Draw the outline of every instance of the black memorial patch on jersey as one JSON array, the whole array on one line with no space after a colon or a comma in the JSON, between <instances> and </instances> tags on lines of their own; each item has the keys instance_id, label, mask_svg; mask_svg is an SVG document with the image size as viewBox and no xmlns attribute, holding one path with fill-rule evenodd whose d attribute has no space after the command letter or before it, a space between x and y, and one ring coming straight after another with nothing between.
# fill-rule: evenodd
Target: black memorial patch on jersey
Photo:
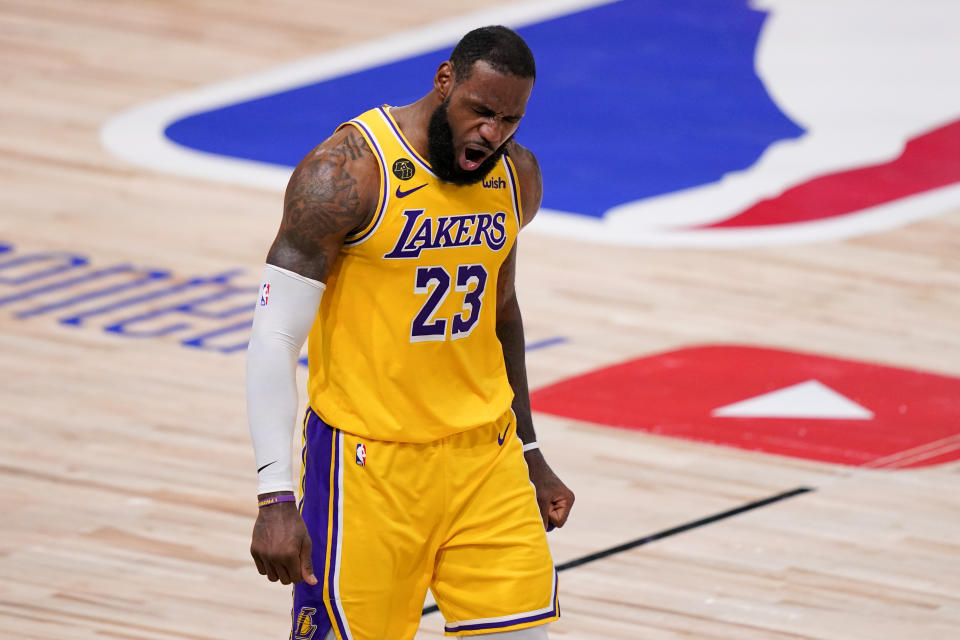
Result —
<instances>
[{"instance_id":1,"label":"black memorial patch on jersey","mask_svg":"<svg viewBox=\"0 0 960 640\"><path fill-rule=\"evenodd\" d=\"M392 171L395 176L401 180L405 181L411 179L415 173L415 167L412 161L406 158L400 158L393 163L392 167Z\"/></svg>"}]
</instances>

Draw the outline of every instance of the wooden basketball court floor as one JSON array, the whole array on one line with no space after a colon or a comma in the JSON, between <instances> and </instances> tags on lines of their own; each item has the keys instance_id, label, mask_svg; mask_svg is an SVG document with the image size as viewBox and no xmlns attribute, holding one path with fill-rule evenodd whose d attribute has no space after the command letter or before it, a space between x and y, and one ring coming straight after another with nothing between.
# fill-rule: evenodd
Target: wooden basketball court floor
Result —
<instances>
[{"instance_id":1,"label":"wooden basketball court floor","mask_svg":"<svg viewBox=\"0 0 960 640\"><path fill-rule=\"evenodd\" d=\"M289 590L259 577L247 553L255 509L255 486L244 413L242 355L183 348L163 317L152 321L150 339L106 331L111 315L64 324L64 313L29 312L58 301L56 289L10 301L39 263L27 261L2 273L0 307L0 637L24 639L281 638L288 633ZM562 620L551 627L554 638L899 639L960 638L960 463L896 470L844 466L712 445L536 414L540 440L549 461L578 495L568 527L549 535L560 573ZM282 194L138 169L108 154L97 136L106 120L133 105L463 13L473 8L437 0L267 3L71 0L2 0L0 4L0 237L9 257L74 255L87 271L136 264L170 272L175 281L242 268L238 283L253 287L277 222ZM948 209L933 217L893 230L823 243L738 250L658 250L577 242L531 231L521 240L520 292L529 342L563 336L567 341L527 355L533 389L631 358L697 345L749 343L960 377L957 323L960 295L960 210ZM811 490L713 521L713 516L800 488ZM439 638L442 619L426 614L418 638ZM650 536L652 540L591 560L590 556Z\"/></svg>"}]
</instances>

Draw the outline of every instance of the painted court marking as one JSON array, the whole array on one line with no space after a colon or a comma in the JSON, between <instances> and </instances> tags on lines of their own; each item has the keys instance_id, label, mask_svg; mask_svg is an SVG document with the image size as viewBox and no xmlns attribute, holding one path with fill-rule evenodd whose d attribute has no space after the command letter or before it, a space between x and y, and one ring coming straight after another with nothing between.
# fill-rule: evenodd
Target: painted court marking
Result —
<instances>
[{"instance_id":1,"label":"painted court marking","mask_svg":"<svg viewBox=\"0 0 960 640\"><path fill-rule=\"evenodd\" d=\"M952 27L960 17L960 5L936 0L810 3L781 0L742 0L711 5L708 20L691 23L687 16L702 5L685 0L534 0L463 16L136 107L111 119L101 131L104 146L131 163L175 173L279 190L285 185L293 164L340 122L385 99L399 105L418 97L409 78L430 74L459 36L479 24L505 23L518 29L540 55L538 85L518 139L537 151L544 171L545 201L532 229L582 240L631 245L729 248L815 242L889 230L960 206L960 83L951 82L960 50ZM622 70L614 92L592 69L609 64ZM925 46L915 47L915 33L923 33Z\"/></svg>"},{"instance_id":2,"label":"painted court marking","mask_svg":"<svg viewBox=\"0 0 960 640\"><path fill-rule=\"evenodd\" d=\"M78 251L31 251L0 241L0 310L19 320L52 320L71 328L99 329L117 338L176 341L180 346L228 355L246 352L259 288L240 268L209 275L183 276L164 269L123 263L105 265ZM554 336L529 342L525 350L531 352L567 343L567 336ZM300 366L308 365L304 354L300 359Z\"/></svg>"},{"instance_id":3,"label":"painted court marking","mask_svg":"<svg viewBox=\"0 0 960 640\"><path fill-rule=\"evenodd\" d=\"M872 412L820 382L812 379L806 381L727 405L713 410L710 416L736 418L789 418L832 419L869 420L875 416Z\"/></svg>"},{"instance_id":4,"label":"painted court marking","mask_svg":"<svg viewBox=\"0 0 960 640\"><path fill-rule=\"evenodd\" d=\"M857 467L896 469L934 465L960 459L960 378L892 366L779 349L723 344L694 346L640 357L556 382L531 392L533 410L586 422L755 451Z\"/></svg>"}]
</instances>

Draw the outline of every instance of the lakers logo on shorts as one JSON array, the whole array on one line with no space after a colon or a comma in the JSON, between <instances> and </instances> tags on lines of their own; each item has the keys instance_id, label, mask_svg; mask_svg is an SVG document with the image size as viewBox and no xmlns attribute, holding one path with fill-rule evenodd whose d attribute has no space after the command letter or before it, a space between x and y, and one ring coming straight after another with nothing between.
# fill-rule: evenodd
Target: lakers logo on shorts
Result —
<instances>
[{"instance_id":1,"label":"lakers logo on shorts","mask_svg":"<svg viewBox=\"0 0 960 640\"><path fill-rule=\"evenodd\" d=\"M316 609L309 607L301 607L294 628L294 640L311 640L318 627L313 623L313 615L316 614Z\"/></svg>"}]
</instances>

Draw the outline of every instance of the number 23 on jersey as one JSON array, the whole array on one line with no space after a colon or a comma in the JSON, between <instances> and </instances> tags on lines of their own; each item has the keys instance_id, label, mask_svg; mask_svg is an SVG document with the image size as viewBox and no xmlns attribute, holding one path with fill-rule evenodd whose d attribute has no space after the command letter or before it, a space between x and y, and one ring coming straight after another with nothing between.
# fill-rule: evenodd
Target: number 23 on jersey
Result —
<instances>
[{"instance_id":1,"label":"number 23 on jersey","mask_svg":"<svg viewBox=\"0 0 960 640\"><path fill-rule=\"evenodd\" d=\"M485 267L481 264L466 264L458 266L455 273L451 273L443 266L424 266L416 268L414 293L427 296L419 311L413 319L411 325L410 342L456 340L468 337L476 326L482 306L488 275ZM451 285L455 294L463 294L461 310L449 318L435 317L438 310L451 292Z\"/></svg>"}]
</instances>

